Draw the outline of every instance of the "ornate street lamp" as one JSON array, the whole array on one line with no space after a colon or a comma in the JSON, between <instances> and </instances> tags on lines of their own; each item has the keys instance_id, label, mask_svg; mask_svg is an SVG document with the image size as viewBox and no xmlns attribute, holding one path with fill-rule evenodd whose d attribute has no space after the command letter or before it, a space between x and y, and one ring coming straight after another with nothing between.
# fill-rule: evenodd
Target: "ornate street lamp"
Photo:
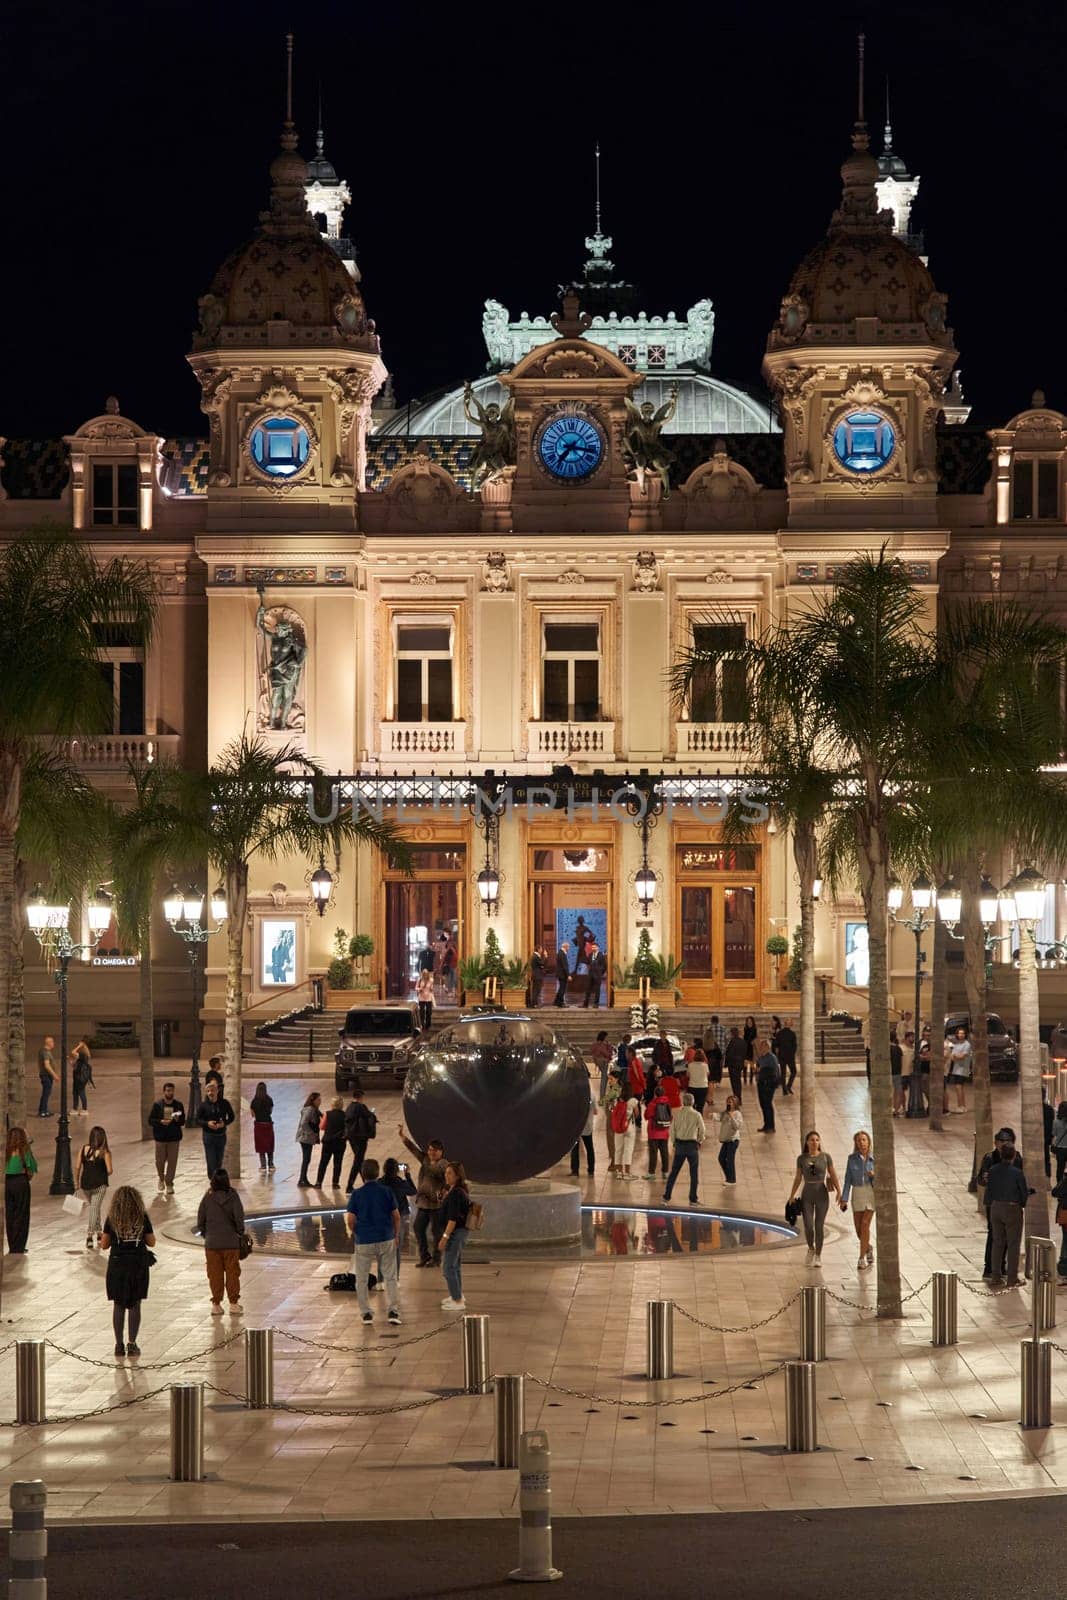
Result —
<instances>
[{"instance_id":1,"label":"ornate street lamp","mask_svg":"<svg viewBox=\"0 0 1067 1600\"><path fill-rule=\"evenodd\" d=\"M162 900L164 915L171 928L184 942L191 968L193 993L193 1031L187 1124L194 1124L199 1115L201 1100L199 1057L203 995L202 981L206 940L220 931L227 917L227 904L221 885L210 896L210 917L214 926L208 927L203 920L205 896L202 890L192 890L187 894L176 888Z\"/></svg>"},{"instance_id":2,"label":"ornate street lamp","mask_svg":"<svg viewBox=\"0 0 1067 1600\"><path fill-rule=\"evenodd\" d=\"M891 878L887 898L891 920L912 933L915 939L914 1019L915 1027L913 1066L908 1106L906 1112L907 1118L919 1118L929 1114L923 1103L921 1083L921 987L923 979L923 965L925 958L921 943L923 935L934 926L935 917L923 914L933 909L935 897L933 885L925 875L919 875L911 885L912 914L909 918L898 915L903 905L905 888L895 877Z\"/></svg>"},{"instance_id":3,"label":"ornate street lamp","mask_svg":"<svg viewBox=\"0 0 1067 1600\"><path fill-rule=\"evenodd\" d=\"M325 865L324 854L320 852L319 866L311 876L310 885L313 902L320 917L323 917L331 899L334 882L333 877Z\"/></svg>"},{"instance_id":4,"label":"ornate street lamp","mask_svg":"<svg viewBox=\"0 0 1067 1600\"><path fill-rule=\"evenodd\" d=\"M57 1130L55 1160L49 1193L67 1195L74 1193L68 1113L68 982L69 966L73 957L93 951L110 924L112 915L112 900L101 888L85 907L91 939L84 943L74 943L69 934L69 904L50 904L39 889L27 906L27 920L43 951L55 958L57 965L54 974L60 997L60 1116Z\"/></svg>"}]
</instances>

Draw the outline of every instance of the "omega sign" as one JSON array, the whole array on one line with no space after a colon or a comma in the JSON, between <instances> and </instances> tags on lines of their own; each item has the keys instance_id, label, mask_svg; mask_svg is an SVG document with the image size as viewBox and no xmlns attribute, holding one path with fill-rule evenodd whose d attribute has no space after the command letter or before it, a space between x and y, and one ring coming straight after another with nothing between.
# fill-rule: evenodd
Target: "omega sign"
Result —
<instances>
[{"instance_id":1,"label":"omega sign","mask_svg":"<svg viewBox=\"0 0 1067 1600\"><path fill-rule=\"evenodd\" d=\"M139 958L133 954L126 956L93 956L91 964L94 968L119 968L136 967L139 963Z\"/></svg>"}]
</instances>

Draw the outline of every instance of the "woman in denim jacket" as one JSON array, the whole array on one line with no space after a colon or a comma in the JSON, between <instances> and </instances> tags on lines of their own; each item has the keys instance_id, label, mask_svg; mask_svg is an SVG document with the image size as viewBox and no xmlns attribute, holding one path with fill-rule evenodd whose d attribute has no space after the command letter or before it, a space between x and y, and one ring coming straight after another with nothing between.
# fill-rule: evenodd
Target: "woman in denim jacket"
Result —
<instances>
[{"instance_id":1,"label":"woman in denim jacket","mask_svg":"<svg viewBox=\"0 0 1067 1600\"><path fill-rule=\"evenodd\" d=\"M870 1135L863 1129L854 1134L854 1148L847 1161L840 1205L842 1211L846 1210L851 1195L854 1226L859 1242L859 1271L874 1264L874 1253L870 1243L870 1234L875 1205L874 1180L874 1167Z\"/></svg>"}]
</instances>

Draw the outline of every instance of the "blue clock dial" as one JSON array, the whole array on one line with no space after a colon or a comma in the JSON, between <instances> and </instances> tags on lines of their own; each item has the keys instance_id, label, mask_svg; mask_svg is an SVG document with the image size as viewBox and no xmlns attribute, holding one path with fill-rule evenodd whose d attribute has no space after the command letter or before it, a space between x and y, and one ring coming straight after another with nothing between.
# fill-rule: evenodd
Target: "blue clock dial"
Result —
<instances>
[{"instance_id":1,"label":"blue clock dial","mask_svg":"<svg viewBox=\"0 0 1067 1600\"><path fill-rule=\"evenodd\" d=\"M592 473L599 464L603 453L603 442L600 432L586 417L575 413L564 413L555 418L541 431L537 445L542 463L551 474L562 479L581 479Z\"/></svg>"}]
</instances>

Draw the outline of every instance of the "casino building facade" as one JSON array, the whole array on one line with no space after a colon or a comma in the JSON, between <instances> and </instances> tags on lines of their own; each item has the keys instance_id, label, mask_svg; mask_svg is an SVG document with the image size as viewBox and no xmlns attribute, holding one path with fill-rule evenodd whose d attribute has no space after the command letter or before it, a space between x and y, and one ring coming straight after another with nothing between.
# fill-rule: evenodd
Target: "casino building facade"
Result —
<instances>
[{"instance_id":1,"label":"casino building facade","mask_svg":"<svg viewBox=\"0 0 1067 1600\"><path fill-rule=\"evenodd\" d=\"M790 276L753 394L714 377L711 299L678 315L646 315L614 267L598 213L583 273L552 318L511 315L498 300L485 301L486 372L473 384L416 404L397 405L387 371L388 330L375 327L343 219L348 192L322 151L305 163L290 122L269 172L269 209L254 234L227 257L201 300L189 358L201 388L206 438L163 439L112 401L60 441L4 440L0 527L7 536L46 519L68 523L104 554L122 550L149 562L162 595L159 634L148 651L133 637L107 651L115 701L112 725L69 746L95 780L121 794L128 760L207 764L246 726L268 741L293 741L397 817L416 850L412 878L365 853L333 859L334 900L322 920L312 910L306 861L257 866L250 893L247 998L256 1018L294 1006L327 964L336 927L372 935L369 980L384 998L410 994L422 949L436 951L440 998L449 998L443 951L476 952L491 925L509 956L554 949L584 924L605 947L609 972L632 957L642 925L658 951L681 959L684 1001L719 1011L779 1009L767 938L799 920L788 841L760 826L743 849L721 845L715 805L746 765L745 686L728 658L706 673L685 705L671 703L666 674L691 643L723 651L810 603L854 552L889 545L927 598L930 622L959 595L1013 593L1061 609L1067 419L1040 398L992 433L969 425L946 308L909 221L917 184L887 140L880 159L857 124L830 227ZM862 976L847 929L863 921L859 898L819 905L818 964L837 1004ZM90 1024L136 1014L136 976L118 965L72 984L73 1015ZM188 1019L185 955L162 921L154 942L161 1014ZM634 471L625 440L644 402L662 425L663 471ZM495 406L513 426L514 462L483 473L480 422ZM507 778L514 803L489 830L470 802L473 785L499 795ZM660 807L647 829L626 809L628 778ZM907 1004L912 949L901 945L894 986ZM476 881L488 861L500 887L488 912ZM209 1019L221 996L221 949L210 966ZM29 991L30 1016L51 1004L43 973ZM636 894L646 855L657 881L648 906ZM1050 890L1049 935L1067 933L1063 906Z\"/></svg>"}]
</instances>

